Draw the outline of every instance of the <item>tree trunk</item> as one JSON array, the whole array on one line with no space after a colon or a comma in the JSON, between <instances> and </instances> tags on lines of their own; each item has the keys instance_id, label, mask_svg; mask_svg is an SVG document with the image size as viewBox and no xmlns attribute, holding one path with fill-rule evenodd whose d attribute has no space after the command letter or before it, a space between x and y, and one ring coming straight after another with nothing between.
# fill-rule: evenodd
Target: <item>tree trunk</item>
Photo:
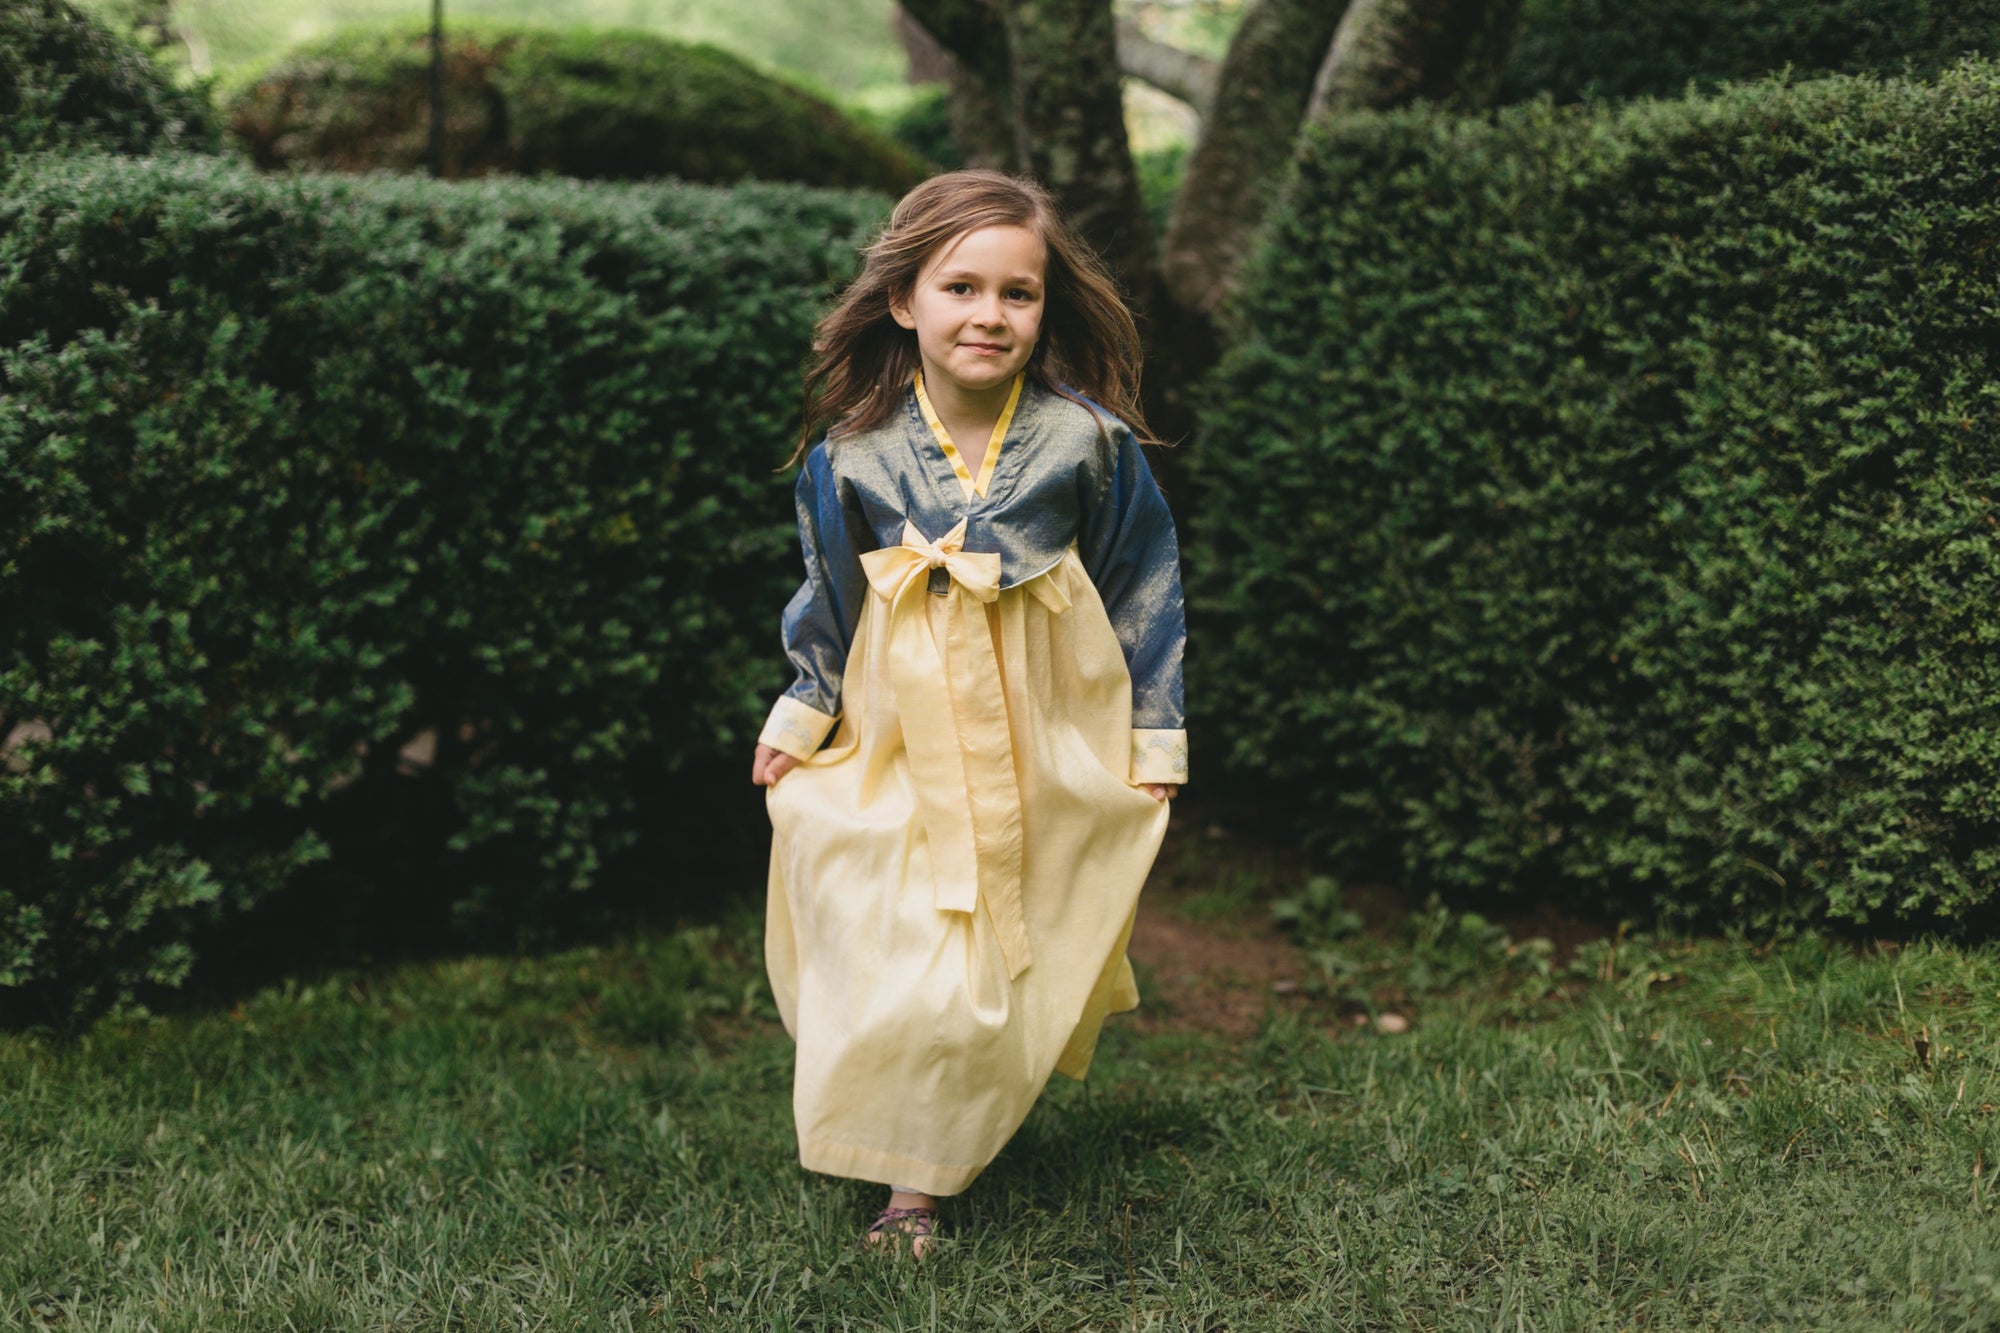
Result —
<instances>
[{"instance_id":1,"label":"tree trunk","mask_svg":"<svg viewBox=\"0 0 2000 1333\"><path fill-rule=\"evenodd\" d=\"M1347 0L1256 0L1243 18L1222 63L1215 98L1188 166L1163 247L1161 276L1175 304L1207 317L1232 287L1238 264L1260 222L1271 191L1289 161L1323 57L1347 7Z\"/></svg>"},{"instance_id":2,"label":"tree trunk","mask_svg":"<svg viewBox=\"0 0 2000 1333\"><path fill-rule=\"evenodd\" d=\"M1025 166L1014 128L1011 106L1011 67L1005 30L993 0L905 0L898 7L899 24L915 31L904 40L915 67L918 42L926 39L944 64L949 92L948 104L952 134L968 165L1019 173Z\"/></svg>"},{"instance_id":3,"label":"tree trunk","mask_svg":"<svg viewBox=\"0 0 2000 1333\"><path fill-rule=\"evenodd\" d=\"M1153 238L1140 193L1125 126L1111 0L1005 0L1001 11L1012 63L1012 102L1016 137L1029 169L1055 194L1072 223L1106 261L1140 311L1157 306Z\"/></svg>"},{"instance_id":4,"label":"tree trunk","mask_svg":"<svg viewBox=\"0 0 2000 1333\"><path fill-rule=\"evenodd\" d=\"M959 63L952 82L953 130L971 163L1031 172L1053 192L1076 228L1098 251L1142 310L1158 304L1154 249L1125 132L1115 24L1109 0L903 0L903 10ZM1002 148L998 128L1005 127L1012 150Z\"/></svg>"},{"instance_id":5,"label":"tree trunk","mask_svg":"<svg viewBox=\"0 0 2000 1333\"><path fill-rule=\"evenodd\" d=\"M1353 0L1316 80L1308 119L1314 121L1352 110L1385 110L1422 99L1476 107L1492 100L1518 30L1521 0Z\"/></svg>"},{"instance_id":6,"label":"tree trunk","mask_svg":"<svg viewBox=\"0 0 2000 1333\"><path fill-rule=\"evenodd\" d=\"M949 117L952 136L964 156L965 165L1018 173L1028 169L1015 130L1007 87L996 88L948 53L955 68L949 79Z\"/></svg>"}]
</instances>

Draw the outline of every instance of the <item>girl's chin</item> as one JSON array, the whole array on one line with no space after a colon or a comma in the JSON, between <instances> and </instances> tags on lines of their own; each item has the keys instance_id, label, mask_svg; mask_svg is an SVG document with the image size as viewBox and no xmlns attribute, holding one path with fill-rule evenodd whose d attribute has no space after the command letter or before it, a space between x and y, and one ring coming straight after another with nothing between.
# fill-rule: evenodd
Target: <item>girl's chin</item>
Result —
<instances>
[{"instance_id":1,"label":"girl's chin","mask_svg":"<svg viewBox=\"0 0 2000 1333\"><path fill-rule=\"evenodd\" d=\"M965 381L989 385L1008 382L1013 377L1016 367L998 361L978 363L961 372L959 377Z\"/></svg>"},{"instance_id":2,"label":"girl's chin","mask_svg":"<svg viewBox=\"0 0 2000 1333\"><path fill-rule=\"evenodd\" d=\"M941 372L941 377L947 379L958 389L965 392L983 392L1009 385L1021 367L995 362L981 361L970 365L961 365Z\"/></svg>"}]
</instances>

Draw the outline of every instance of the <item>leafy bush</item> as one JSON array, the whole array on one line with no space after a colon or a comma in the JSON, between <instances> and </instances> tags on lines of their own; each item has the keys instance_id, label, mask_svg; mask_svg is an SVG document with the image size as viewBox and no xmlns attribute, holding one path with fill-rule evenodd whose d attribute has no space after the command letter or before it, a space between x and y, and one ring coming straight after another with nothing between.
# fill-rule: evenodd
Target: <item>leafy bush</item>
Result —
<instances>
[{"instance_id":1,"label":"leafy bush","mask_svg":"<svg viewBox=\"0 0 2000 1333\"><path fill-rule=\"evenodd\" d=\"M900 190L924 174L916 159L886 138L860 126L836 109L716 48L636 33L491 29L452 35L447 51L447 174L552 173L587 179L640 179L667 176L719 184L754 178L839 187ZM427 35L407 29L342 34L290 56L233 100L230 125L260 166L343 170L420 169L428 159L430 54Z\"/></svg>"},{"instance_id":2,"label":"leafy bush","mask_svg":"<svg viewBox=\"0 0 2000 1333\"><path fill-rule=\"evenodd\" d=\"M120 39L63 0L8 0L0 6L0 162L15 154L43 150L99 149L132 154L170 148L214 149L218 136L206 103L200 94L177 88L164 71L135 46Z\"/></svg>"},{"instance_id":3,"label":"leafy bush","mask_svg":"<svg viewBox=\"0 0 2000 1333\"><path fill-rule=\"evenodd\" d=\"M861 112L864 123L878 130L923 161L943 170L959 169L965 165L965 157L952 131L948 84L926 83L898 90L901 95L888 109Z\"/></svg>"},{"instance_id":4,"label":"leafy bush","mask_svg":"<svg viewBox=\"0 0 2000 1333\"><path fill-rule=\"evenodd\" d=\"M1760 78L1789 68L1798 73L1934 73L1971 54L2000 55L2000 0L1675 0L1634 5L1610 0L1525 0L1519 37L1503 83L1503 100L1516 101L1546 93L1563 102L1592 97L1679 96L1692 84L1709 90L1723 82Z\"/></svg>"},{"instance_id":5,"label":"leafy bush","mask_svg":"<svg viewBox=\"0 0 2000 1333\"><path fill-rule=\"evenodd\" d=\"M651 830L656 850L713 836L675 820L669 781L740 787L742 752L782 674L771 621L797 577L784 459L811 320L884 208L881 199L761 185L737 190L262 177L216 159L97 159L30 162L0 197L0 734L10 738L0 777L0 982L48 1013L84 1012L144 983L176 981L204 924L267 895L325 849L328 811L357 790L433 791L467 896L492 911L530 916L544 899L491 896L590 886L609 857ZM423 778L398 778L414 737L436 742Z\"/></svg>"},{"instance_id":6,"label":"leafy bush","mask_svg":"<svg viewBox=\"0 0 2000 1333\"><path fill-rule=\"evenodd\" d=\"M1191 460L1204 489L1190 550L1192 605L1205 622L1189 695L1240 777L1286 795L1342 875L1394 874L1409 888L1559 891L1761 923L1810 918L1954 917L2000 888L2000 532L2000 265L2000 69L1969 63L1928 85L1855 79L1735 88L1713 101L1645 102L1598 114L1537 104L1476 121L1428 111L1349 120L1308 142L1293 189L1245 284L1239 340L1208 387L1205 426Z\"/></svg>"}]
</instances>

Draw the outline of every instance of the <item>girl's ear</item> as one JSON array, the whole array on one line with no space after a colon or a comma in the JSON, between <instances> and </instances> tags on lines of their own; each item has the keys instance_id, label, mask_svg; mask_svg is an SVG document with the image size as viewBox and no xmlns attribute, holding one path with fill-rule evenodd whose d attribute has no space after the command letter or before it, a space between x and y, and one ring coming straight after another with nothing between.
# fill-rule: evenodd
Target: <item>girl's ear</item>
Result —
<instances>
[{"instance_id":1,"label":"girl's ear","mask_svg":"<svg viewBox=\"0 0 2000 1333\"><path fill-rule=\"evenodd\" d=\"M889 303L889 310L894 321L900 326L909 330L915 330L916 324L907 297L892 297Z\"/></svg>"}]
</instances>

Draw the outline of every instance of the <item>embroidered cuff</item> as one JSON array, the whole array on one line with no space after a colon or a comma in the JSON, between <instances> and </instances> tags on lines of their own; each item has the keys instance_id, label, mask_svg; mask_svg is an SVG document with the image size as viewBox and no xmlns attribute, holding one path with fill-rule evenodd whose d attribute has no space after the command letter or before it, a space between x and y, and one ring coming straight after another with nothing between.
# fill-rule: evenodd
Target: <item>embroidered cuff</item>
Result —
<instances>
[{"instance_id":1,"label":"embroidered cuff","mask_svg":"<svg viewBox=\"0 0 2000 1333\"><path fill-rule=\"evenodd\" d=\"M1131 781L1136 784L1154 784L1179 785L1188 782L1188 751L1186 733L1181 730L1132 729Z\"/></svg>"},{"instance_id":2,"label":"embroidered cuff","mask_svg":"<svg viewBox=\"0 0 2000 1333\"><path fill-rule=\"evenodd\" d=\"M780 696L776 702L758 738L759 742L801 761L808 759L816 752L837 721L836 717L821 712L789 696Z\"/></svg>"}]
</instances>

